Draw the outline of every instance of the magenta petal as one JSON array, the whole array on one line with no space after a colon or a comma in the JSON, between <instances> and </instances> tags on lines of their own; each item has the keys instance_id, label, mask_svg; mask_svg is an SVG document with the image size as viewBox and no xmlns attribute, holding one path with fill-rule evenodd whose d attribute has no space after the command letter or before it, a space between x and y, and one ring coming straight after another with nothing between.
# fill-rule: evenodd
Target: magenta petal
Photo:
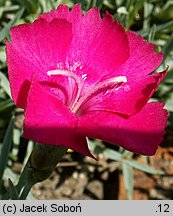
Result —
<instances>
[{"instance_id":1,"label":"magenta petal","mask_svg":"<svg viewBox=\"0 0 173 216\"><path fill-rule=\"evenodd\" d=\"M65 19L69 16L70 12L68 6L64 5L59 5L57 9L56 10L52 10L48 13L44 13L40 15L38 19L44 19L48 21L48 22L52 21L52 20L57 18L60 19Z\"/></svg>"},{"instance_id":2,"label":"magenta petal","mask_svg":"<svg viewBox=\"0 0 173 216\"><path fill-rule=\"evenodd\" d=\"M25 108L26 101L27 95L29 89L31 78L33 73L46 74L49 70L57 68L57 63L65 60L69 46L71 42L72 34L71 24L65 20L59 20L55 19L51 22L47 22L46 20L40 19L31 24L24 24L17 27L11 28L11 37L12 43L7 42L7 54L8 72L11 86L12 94L14 100L16 104L20 107Z\"/></svg>"},{"instance_id":3,"label":"magenta petal","mask_svg":"<svg viewBox=\"0 0 173 216\"><path fill-rule=\"evenodd\" d=\"M134 79L127 80L127 82L122 85L118 90L114 90L114 89L102 92L96 96L91 99L88 103L88 109L85 111L98 110L104 110L127 115L132 115L138 112L146 104L153 94L158 86L165 76L168 69L168 67L165 71L158 73L141 77L138 77L138 76Z\"/></svg>"},{"instance_id":4,"label":"magenta petal","mask_svg":"<svg viewBox=\"0 0 173 216\"><path fill-rule=\"evenodd\" d=\"M128 77L126 78L136 79L138 75L139 77L144 76L149 74L152 72L161 64L163 57L162 53L158 53L154 51L155 45L151 44L150 44L139 35L136 34L136 33L129 30L126 34L127 34L128 39L129 43L130 54L129 58L116 72L117 75L124 75Z\"/></svg>"},{"instance_id":5,"label":"magenta petal","mask_svg":"<svg viewBox=\"0 0 173 216\"><path fill-rule=\"evenodd\" d=\"M106 14L104 19L101 18L99 10L96 8L92 8L79 20L74 32L73 38L69 53L69 58L73 61L79 61L88 69L84 71L88 76L86 80L89 83L91 80L95 82L105 75L113 71L126 61L129 56L128 42L126 34L124 28L116 22L114 22L109 14Z\"/></svg>"},{"instance_id":6,"label":"magenta petal","mask_svg":"<svg viewBox=\"0 0 173 216\"><path fill-rule=\"evenodd\" d=\"M64 5L60 5L56 10L52 10L49 15L47 12L39 17L50 21L55 18L61 19L65 19L72 24L73 37L68 56L68 62L80 62L83 67L82 71L76 71L77 74L81 76L84 74L87 74L86 82L90 84L95 83L99 80L105 75L110 73L114 71L128 59L129 55L128 39L124 29L121 25L116 22L114 22L112 16L107 12L103 20L102 17L101 19L99 9L95 8L90 9L83 17L82 14L82 10L78 4L73 7L72 11L69 11L68 7Z\"/></svg>"},{"instance_id":7,"label":"magenta petal","mask_svg":"<svg viewBox=\"0 0 173 216\"><path fill-rule=\"evenodd\" d=\"M147 155L151 155L155 154L155 152L158 146L163 140L163 136L165 133L164 128L166 127L168 114L166 110L163 109L163 103L149 103L137 114L129 118L125 118L121 116L112 113L99 111L86 113L85 115L81 116L80 120L79 129L81 133L89 137L98 138L104 140L113 144L116 144L136 153Z\"/></svg>"},{"instance_id":8,"label":"magenta petal","mask_svg":"<svg viewBox=\"0 0 173 216\"><path fill-rule=\"evenodd\" d=\"M150 98L166 74L167 69L161 73L151 74L160 64L162 60L162 54L154 52L154 45L148 43L140 36L130 31L126 31L118 22L114 22L113 18L108 12L102 20L98 8L92 8L83 16L80 5L75 5L71 11L67 6L61 5L56 9L42 15L33 24L24 24L11 29L11 42L7 42L7 55L8 71L13 99L18 106L25 109L25 113L24 136L37 142L50 145L65 146L92 157L86 142L86 136L94 138L98 138L121 146L134 152L149 155L154 154L163 137L167 119L167 113L163 108L163 104L159 103L147 103Z\"/></svg>"},{"instance_id":9,"label":"magenta petal","mask_svg":"<svg viewBox=\"0 0 173 216\"><path fill-rule=\"evenodd\" d=\"M75 150L87 156L91 156L91 153L89 152L85 136L82 136L76 133L76 128L78 124L78 118L60 101L55 97L46 91L44 89L40 84L33 80L28 96L27 105L25 112L24 131L24 137L35 141L40 143L60 146L64 146Z\"/></svg>"},{"instance_id":10,"label":"magenta petal","mask_svg":"<svg viewBox=\"0 0 173 216\"><path fill-rule=\"evenodd\" d=\"M57 9L55 10L51 10L50 13L44 13L40 15L38 19L44 19L48 21L49 22L53 21L52 20L57 18L58 19L65 19L74 25L78 23L79 20L82 16L82 10L79 4L77 4L72 8L71 12L68 7L69 6L63 5L59 5Z\"/></svg>"}]
</instances>

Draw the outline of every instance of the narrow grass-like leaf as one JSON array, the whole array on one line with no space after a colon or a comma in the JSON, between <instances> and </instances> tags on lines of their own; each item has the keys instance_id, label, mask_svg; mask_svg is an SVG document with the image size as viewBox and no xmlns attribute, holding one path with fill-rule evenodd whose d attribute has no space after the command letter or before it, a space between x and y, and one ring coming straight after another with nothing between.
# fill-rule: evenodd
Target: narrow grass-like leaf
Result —
<instances>
[{"instance_id":1,"label":"narrow grass-like leaf","mask_svg":"<svg viewBox=\"0 0 173 216\"><path fill-rule=\"evenodd\" d=\"M162 31L166 29L172 28L173 24L173 20L170 21L163 24L157 25L156 29L156 33ZM152 29L149 29L145 31L141 30L136 32L138 34L142 35L144 37L148 36L148 35L151 30Z\"/></svg>"},{"instance_id":2,"label":"narrow grass-like leaf","mask_svg":"<svg viewBox=\"0 0 173 216\"><path fill-rule=\"evenodd\" d=\"M4 40L8 33L10 28L20 19L24 11L24 8L21 9L17 12L15 17L0 31L0 42Z\"/></svg>"},{"instance_id":3,"label":"narrow grass-like leaf","mask_svg":"<svg viewBox=\"0 0 173 216\"><path fill-rule=\"evenodd\" d=\"M154 41L156 30L156 25L153 25L150 32L149 31L148 38L148 42L150 43L154 43Z\"/></svg>"},{"instance_id":4,"label":"narrow grass-like leaf","mask_svg":"<svg viewBox=\"0 0 173 216\"><path fill-rule=\"evenodd\" d=\"M114 10L115 8L115 6L114 5L109 2L111 1L105 0L103 1L103 5L104 5L110 9Z\"/></svg>"},{"instance_id":5,"label":"narrow grass-like leaf","mask_svg":"<svg viewBox=\"0 0 173 216\"><path fill-rule=\"evenodd\" d=\"M145 163L148 163L149 161L149 157L147 156L141 156Z\"/></svg>"},{"instance_id":6,"label":"narrow grass-like leaf","mask_svg":"<svg viewBox=\"0 0 173 216\"><path fill-rule=\"evenodd\" d=\"M89 9L96 6L96 4L97 0L89 0L87 6L86 10L90 10Z\"/></svg>"},{"instance_id":7,"label":"narrow grass-like leaf","mask_svg":"<svg viewBox=\"0 0 173 216\"><path fill-rule=\"evenodd\" d=\"M50 1L45 1L39 0L38 3L39 6L41 10L41 13L48 12L52 9L51 4L50 6Z\"/></svg>"},{"instance_id":8,"label":"narrow grass-like leaf","mask_svg":"<svg viewBox=\"0 0 173 216\"><path fill-rule=\"evenodd\" d=\"M9 185L10 195L10 199L13 200L18 200L19 198L18 192L17 191L11 180L9 178Z\"/></svg>"},{"instance_id":9,"label":"narrow grass-like leaf","mask_svg":"<svg viewBox=\"0 0 173 216\"><path fill-rule=\"evenodd\" d=\"M28 143L26 152L25 157L23 163L24 164L26 164L31 153L34 147L34 142L30 140Z\"/></svg>"},{"instance_id":10,"label":"narrow grass-like leaf","mask_svg":"<svg viewBox=\"0 0 173 216\"><path fill-rule=\"evenodd\" d=\"M134 183L133 167L132 169L132 167L124 163L122 163L122 169L124 180L125 188L127 196L128 199L131 200L133 199Z\"/></svg>"},{"instance_id":11,"label":"narrow grass-like leaf","mask_svg":"<svg viewBox=\"0 0 173 216\"><path fill-rule=\"evenodd\" d=\"M6 0L0 0L0 6L4 5Z\"/></svg>"},{"instance_id":12,"label":"narrow grass-like leaf","mask_svg":"<svg viewBox=\"0 0 173 216\"><path fill-rule=\"evenodd\" d=\"M8 12L15 11L19 9L19 5L13 5L9 6L6 6L2 7L3 12Z\"/></svg>"},{"instance_id":13,"label":"narrow grass-like leaf","mask_svg":"<svg viewBox=\"0 0 173 216\"><path fill-rule=\"evenodd\" d=\"M134 160L125 160L124 158L123 162L130 166L132 166L132 167L144 172L155 175L160 175L164 174L164 172L160 170L158 170L152 167L145 164L140 163Z\"/></svg>"},{"instance_id":14,"label":"narrow grass-like leaf","mask_svg":"<svg viewBox=\"0 0 173 216\"><path fill-rule=\"evenodd\" d=\"M4 12L10 12L15 11L19 9L19 5L11 5L13 6L8 6L0 7L0 19L2 17ZM3 0L0 0L1 1Z\"/></svg>"},{"instance_id":15,"label":"narrow grass-like leaf","mask_svg":"<svg viewBox=\"0 0 173 216\"><path fill-rule=\"evenodd\" d=\"M53 0L49 0L50 6L53 8L51 9L55 9L55 6Z\"/></svg>"},{"instance_id":16,"label":"narrow grass-like leaf","mask_svg":"<svg viewBox=\"0 0 173 216\"><path fill-rule=\"evenodd\" d=\"M6 63L6 59L5 46L0 46L0 64L5 64Z\"/></svg>"},{"instance_id":17,"label":"narrow grass-like leaf","mask_svg":"<svg viewBox=\"0 0 173 216\"><path fill-rule=\"evenodd\" d=\"M25 184L21 193L19 197L19 200L26 200L27 197L29 192L30 192L31 188L32 188L33 184L26 183L28 184Z\"/></svg>"},{"instance_id":18,"label":"narrow grass-like leaf","mask_svg":"<svg viewBox=\"0 0 173 216\"><path fill-rule=\"evenodd\" d=\"M148 2L144 2L144 14L143 29L144 31L148 29L149 27L150 29L150 23L151 15L153 8L153 4L152 4Z\"/></svg>"},{"instance_id":19,"label":"narrow grass-like leaf","mask_svg":"<svg viewBox=\"0 0 173 216\"><path fill-rule=\"evenodd\" d=\"M31 191L30 191L28 195L26 200L37 200L37 198L33 195Z\"/></svg>"},{"instance_id":20,"label":"narrow grass-like leaf","mask_svg":"<svg viewBox=\"0 0 173 216\"><path fill-rule=\"evenodd\" d=\"M1 152L0 157L0 189L2 185L2 179L4 172L5 169L8 161L8 157L12 143L13 136L14 120L14 119L13 116L9 123L7 130L5 134L5 138L4 136Z\"/></svg>"},{"instance_id":21,"label":"narrow grass-like leaf","mask_svg":"<svg viewBox=\"0 0 173 216\"><path fill-rule=\"evenodd\" d=\"M110 149L106 149L103 151L103 155L108 158L114 160L119 160L117 161L122 160L122 155L118 152Z\"/></svg>"},{"instance_id":22,"label":"narrow grass-like leaf","mask_svg":"<svg viewBox=\"0 0 173 216\"><path fill-rule=\"evenodd\" d=\"M171 112L173 112L173 99L172 98L168 100L167 101L165 105L165 109L166 109Z\"/></svg>"},{"instance_id":23,"label":"narrow grass-like leaf","mask_svg":"<svg viewBox=\"0 0 173 216\"><path fill-rule=\"evenodd\" d=\"M24 0L26 1L20 0L16 0L21 6L26 7L24 8L28 11L27 12L31 14L36 13L36 12L38 8L38 0Z\"/></svg>"},{"instance_id":24,"label":"narrow grass-like leaf","mask_svg":"<svg viewBox=\"0 0 173 216\"><path fill-rule=\"evenodd\" d=\"M0 71L0 85L6 93L7 93L10 98L11 98L11 94L10 85L8 80L6 76Z\"/></svg>"},{"instance_id":25,"label":"narrow grass-like leaf","mask_svg":"<svg viewBox=\"0 0 173 216\"><path fill-rule=\"evenodd\" d=\"M103 4L103 0L97 0L96 6L97 6L100 10Z\"/></svg>"},{"instance_id":26,"label":"narrow grass-like leaf","mask_svg":"<svg viewBox=\"0 0 173 216\"><path fill-rule=\"evenodd\" d=\"M135 17L139 10L140 9L142 8L143 4L145 1L146 0L141 0L139 1L131 1L131 2L128 12L129 12L128 14L128 18L126 20L126 29L129 29L132 25L134 22Z\"/></svg>"},{"instance_id":27,"label":"narrow grass-like leaf","mask_svg":"<svg viewBox=\"0 0 173 216\"><path fill-rule=\"evenodd\" d=\"M171 36L170 37L170 38L163 48L162 51L164 54L164 61L166 59L169 54L170 56L170 53L173 49L173 32Z\"/></svg>"},{"instance_id":28,"label":"narrow grass-like leaf","mask_svg":"<svg viewBox=\"0 0 173 216\"><path fill-rule=\"evenodd\" d=\"M113 160L117 160L118 161L122 159L122 155L118 152L111 149L102 147L101 145L95 144L95 143L88 140L87 140L89 147L89 149L93 152L97 154L102 154L106 157Z\"/></svg>"},{"instance_id":29,"label":"narrow grass-like leaf","mask_svg":"<svg viewBox=\"0 0 173 216\"><path fill-rule=\"evenodd\" d=\"M112 160L116 160L126 164L134 168L142 171L147 173L157 175L161 175L165 173L162 171L149 166L150 165L143 164L138 162L138 161L131 159L125 159L124 157L128 156L126 154L124 155L114 150L107 148L105 148L96 144L92 142L88 141L88 144L91 151L97 154L100 153L104 155L106 157Z\"/></svg>"},{"instance_id":30,"label":"narrow grass-like leaf","mask_svg":"<svg viewBox=\"0 0 173 216\"><path fill-rule=\"evenodd\" d=\"M0 102L0 112L2 112L14 106L14 102L10 99L5 100L7 101Z\"/></svg>"},{"instance_id":31,"label":"narrow grass-like leaf","mask_svg":"<svg viewBox=\"0 0 173 216\"><path fill-rule=\"evenodd\" d=\"M3 178L4 180L8 180L10 178L11 181L15 183L14 184L18 181L19 177L19 175L13 172L11 168L7 167L4 172Z\"/></svg>"},{"instance_id":32,"label":"narrow grass-like leaf","mask_svg":"<svg viewBox=\"0 0 173 216\"><path fill-rule=\"evenodd\" d=\"M129 151L122 148L123 149L122 154L123 159L124 158L128 158L129 159L130 157L131 159L134 153Z\"/></svg>"}]
</instances>

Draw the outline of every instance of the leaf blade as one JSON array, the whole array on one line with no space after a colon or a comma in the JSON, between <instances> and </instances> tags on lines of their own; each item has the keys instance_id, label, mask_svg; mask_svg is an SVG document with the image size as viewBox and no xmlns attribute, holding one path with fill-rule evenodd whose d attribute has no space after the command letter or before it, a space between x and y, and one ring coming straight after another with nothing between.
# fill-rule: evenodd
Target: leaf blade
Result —
<instances>
[{"instance_id":1,"label":"leaf blade","mask_svg":"<svg viewBox=\"0 0 173 216\"><path fill-rule=\"evenodd\" d=\"M9 154L12 143L13 135L14 122L14 118L12 117L9 123L7 130L5 134L5 136L3 140L2 149L1 147L0 162L0 189L2 185L2 179L4 172L5 169L8 161L8 154Z\"/></svg>"},{"instance_id":2,"label":"leaf blade","mask_svg":"<svg viewBox=\"0 0 173 216\"><path fill-rule=\"evenodd\" d=\"M8 22L7 24L0 32L0 42L2 42L4 40L8 33L10 28L16 23L19 18L20 20L20 18L22 15L24 11L24 8L23 8L17 12L15 17L11 20L10 20L9 24Z\"/></svg>"},{"instance_id":3,"label":"leaf blade","mask_svg":"<svg viewBox=\"0 0 173 216\"><path fill-rule=\"evenodd\" d=\"M163 175L164 173L163 171L155 169L156 168L151 167L148 165L137 162L139 161L131 160L124 160L126 159L122 160L127 164L133 167L134 168L147 173L155 175Z\"/></svg>"},{"instance_id":4,"label":"leaf blade","mask_svg":"<svg viewBox=\"0 0 173 216\"><path fill-rule=\"evenodd\" d=\"M127 196L128 199L131 200L133 199L134 187L134 181L133 181L134 179L133 168L130 166L124 163L122 163L122 169L124 180L125 188Z\"/></svg>"}]
</instances>

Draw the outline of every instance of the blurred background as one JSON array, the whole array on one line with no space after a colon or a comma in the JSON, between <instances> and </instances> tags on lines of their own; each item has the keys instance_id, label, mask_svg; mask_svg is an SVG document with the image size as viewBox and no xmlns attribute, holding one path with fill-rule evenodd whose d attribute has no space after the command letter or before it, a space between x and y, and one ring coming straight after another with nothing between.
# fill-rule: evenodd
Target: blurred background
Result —
<instances>
[{"instance_id":1,"label":"blurred background","mask_svg":"<svg viewBox=\"0 0 173 216\"><path fill-rule=\"evenodd\" d=\"M159 87L152 100L165 102L165 106L169 113L169 119L164 142L160 146L155 156L149 157L140 156L98 140L88 140L90 148L98 160L97 161L69 150L58 165L56 169L49 179L41 183L36 184L27 198L29 199L110 199L114 200L118 199L122 200L127 199L173 199L173 0L83 0L81 1L73 0L0 0L0 153L0 200L7 191L13 191L22 169L34 145L31 140L27 140L22 137L23 119L23 110L16 107L11 98L7 70L5 50L5 38L9 38L9 29L13 26L28 22L33 22L39 14L55 9L60 4L66 4L71 8L76 3L80 3L84 13L92 7L97 6L103 15L107 9L126 29L130 29L141 35L151 43L156 43L156 51L162 51L164 54L164 61L157 71L162 71L169 64L169 71L164 81Z\"/></svg>"}]
</instances>

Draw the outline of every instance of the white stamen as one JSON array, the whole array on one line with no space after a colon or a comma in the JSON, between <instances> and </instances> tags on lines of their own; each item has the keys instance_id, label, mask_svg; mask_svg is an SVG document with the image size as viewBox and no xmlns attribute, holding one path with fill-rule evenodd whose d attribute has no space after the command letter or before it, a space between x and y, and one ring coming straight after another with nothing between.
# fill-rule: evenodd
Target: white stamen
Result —
<instances>
[{"instance_id":1,"label":"white stamen","mask_svg":"<svg viewBox=\"0 0 173 216\"><path fill-rule=\"evenodd\" d=\"M88 74L83 74L82 77L83 81L84 80L87 78Z\"/></svg>"},{"instance_id":2,"label":"white stamen","mask_svg":"<svg viewBox=\"0 0 173 216\"><path fill-rule=\"evenodd\" d=\"M82 86L81 81L79 77L73 73L66 70L50 70L52 71L48 71L47 74L49 76L56 75L60 75L72 78L74 80L77 87L77 94L74 101L71 106L72 106L76 103L80 96Z\"/></svg>"},{"instance_id":3,"label":"white stamen","mask_svg":"<svg viewBox=\"0 0 173 216\"><path fill-rule=\"evenodd\" d=\"M112 78L111 78L98 83L99 84L96 84L94 88L90 88L92 89L90 90L78 100L78 102L72 107L72 111L75 113L77 113L78 109L80 108L83 103L85 103L88 98L99 90L105 87L107 87L113 84L114 86L115 84L116 88L118 88L120 84L127 82L127 80L126 76L120 76Z\"/></svg>"},{"instance_id":4,"label":"white stamen","mask_svg":"<svg viewBox=\"0 0 173 216\"><path fill-rule=\"evenodd\" d=\"M63 75L68 76L72 74L68 72L70 71L65 70L61 70L57 69L59 70L52 70L47 72L48 77L49 76L54 75Z\"/></svg>"},{"instance_id":5,"label":"white stamen","mask_svg":"<svg viewBox=\"0 0 173 216\"><path fill-rule=\"evenodd\" d=\"M72 89L70 90L71 94L68 101L67 100L67 105L71 110L72 112L77 113L80 109L81 106L86 103L93 94L98 94L101 92L98 90L103 90L109 88L113 89L115 90L119 88L121 84L127 82L127 80L126 76L119 76L112 78L107 79L97 83L96 85L92 86L90 90L89 90L82 96L80 96L82 88L83 83L86 78L87 78L87 74L83 74L81 77L81 78L72 72L67 70L62 70L58 69L56 70L52 70L47 72L48 77L49 76L56 75L60 75L65 76L74 80L77 87L77 91L73 90L73 83L70 82L73 81L69 79L69 85L70 85Z\"/></svg>"}]
</instances>

